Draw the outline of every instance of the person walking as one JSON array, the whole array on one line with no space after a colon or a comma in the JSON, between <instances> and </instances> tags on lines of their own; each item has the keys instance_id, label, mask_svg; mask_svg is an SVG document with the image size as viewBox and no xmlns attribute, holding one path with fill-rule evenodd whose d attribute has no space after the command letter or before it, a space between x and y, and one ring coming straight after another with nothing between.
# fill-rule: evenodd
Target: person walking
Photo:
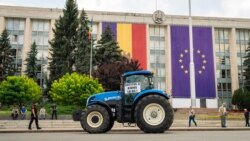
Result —
<instances>
[{"instance_id":1,"label":"person walking","mask_svg":"<svg viewBox=\"0 0 250 141\"><path fill-rule=\"evenodd\" d=\"M51 119L53 120L55 116L55 119L57 119L57 109L56 104L54 104L53 103L52 108L51 112L52 110L52 115Z\"/></svg>"},{"instance_id":2,"label":"person walking","mask_svg":"<svg viewBox=\"0 0 250 141\"><path fill-rule=\"evenodd\" d=\"M22 105L21 112L21 118L22 120L26 119L26 114L27 110L24 105L23 107Z\"/></svg>"},{"instance_id":3,"label":"person walking","mask_svg":"<svg viewBox=\"0 0 250 141\"><path fill-rule=\"evenodd\" d=\"M247 109L244 109L244 113L245 121L245 125L246 127L250 127L249 122L249 113Z\"/></svg>"},{"instance_id":4,"label":"person walking","mask_svg":"<svg viewBox=\"0 0 250 141\"><path fill-rule=\"evenodd\" d=\"M191 127L191 122L192 120L196 127L197 125L197 124L195 120L195 110L191 107L190 106L189 115L189 127Z\"/></svg>"},{"instance_id":5,"label":"person walking","mask_svg":"<svg viewBox=\"0 0 250 141\"><path fill-rule=\"evenodd\" d=\"M227 117L226 104L224 103L219 107L219 111L221 120L221 127L225 128L226 126L226 115Z\"/></svg>"},{"instance_id":6,"label":"person walking","mask_svg":"<svg viewBox=\"0 0 250 141\"><path fill-rule=\"evenodd\" d=\"M41 129L41 127L39 127L38 122L37 108L36 105L37 105L34 101L31 108L31 114L30 121L28 129L30 130L33 128L31 128L33 121L34 119L35 121L36 127L37 129Z\"/></svg>"}]
</instances>

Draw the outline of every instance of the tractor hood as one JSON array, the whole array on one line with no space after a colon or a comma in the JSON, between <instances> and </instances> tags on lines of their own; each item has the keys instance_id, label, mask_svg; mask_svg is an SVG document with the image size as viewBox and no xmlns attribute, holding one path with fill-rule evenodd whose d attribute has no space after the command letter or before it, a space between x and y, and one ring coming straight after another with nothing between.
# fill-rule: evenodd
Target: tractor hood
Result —
<instances>
[{"instance_id":1,"label":"tractor hood","mask_svg":"<svg viewBox=\"0 0 250 141\"><path fill-rule=\"evenodd\" d=\"M89 97L87 101L86 105L88 105L92 102L97 101L114 101L121 100L122 96L121 98L121 92L119 91L108 91L110 92L106 92L95 94Z\"/></svg>"}]
</instances>

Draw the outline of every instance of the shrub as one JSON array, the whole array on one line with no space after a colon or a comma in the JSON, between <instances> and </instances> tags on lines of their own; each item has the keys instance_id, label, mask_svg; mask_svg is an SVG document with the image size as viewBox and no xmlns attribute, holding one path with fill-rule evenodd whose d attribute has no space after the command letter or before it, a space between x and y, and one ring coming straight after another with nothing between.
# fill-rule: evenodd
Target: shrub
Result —
<instances>
[{"instance_id":1,"label":"shrub","mask_svg":"<svg viewBox=\"0 0 250 141\"><path fill-rule=\"evenodd\" d=\"M239 89L237 89L234 93L232 100L232 104L237 106L239 109L243 109L245 108L250 109L250 92L245 89L244 92L242 88Z\"/></svg>"},{"instance_id":2,"label":"shrub","mask_svg":"<svg viewBox=\"0 0 250 141\"><path fill-rule=\"evenodd\" d=\"M38 101L41 96L41 90L37 83L32 79L27 77L28 76L8 76L7 79L0 84L0 103L1 101L3 105L9 105L17 103L20 105L33 101Z\"/></svg>"},{"instance_id":3,"label":"shrub","mask_svg":"<svg viewBox=\"0 0 250 141\"><path fill-rule=\"evenodd\" d=\"M103 92L103 88L101 84L98 83L97 79L95 79L86 75L80 75L76 73L69 74L67 73L60 79L53 82L51 89L49 93L52 99L56 102L63 105L70 105L85 106L87 99L90 95L101 92Z\"/></svg>"}]
</instances>

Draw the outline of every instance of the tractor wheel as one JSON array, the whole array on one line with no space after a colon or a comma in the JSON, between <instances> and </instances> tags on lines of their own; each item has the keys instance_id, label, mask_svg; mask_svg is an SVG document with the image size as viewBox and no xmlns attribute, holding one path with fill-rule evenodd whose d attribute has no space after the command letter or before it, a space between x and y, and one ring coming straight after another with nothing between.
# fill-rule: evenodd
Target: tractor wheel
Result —
<instances>
[{"instance_id":1,"label":"tractor wheel","mask_svg":"<svg viewBox=\"0 0 250 141\"><path fill-rule=\"evenodd\" d=\"M106 132L107 132L112 129L113 125L114 125L114 121L111 117L110 122L109 127L108 127Z\"/></svg>"},{"instance_id":2,"label":"tractor wheel","mask_svg":"<svg viewBox=\"0 0 250 141\"><path fill-rule=\"evenodd\" d=\"M107 110L103 106L97 105L93 105L89 106L83 111L81 119L81 125L86 132L91 133L103 133L108 131L111 125L111 116Z\"/></svg>"},{"instance_id":3,"label":"tractor wheel","mask_svg":"<svg viewBox=\"0 0 250 141\"><path fill-rule=\"evenodd\" d=\"M161 133L168 129L172 125L173 121L173 111L171 106L167 99L161 96L157 95L150 95L141 99L137 104L135 110L135 120L139 128L143 131L147 133Z\"/></svg>"}]
</instances>

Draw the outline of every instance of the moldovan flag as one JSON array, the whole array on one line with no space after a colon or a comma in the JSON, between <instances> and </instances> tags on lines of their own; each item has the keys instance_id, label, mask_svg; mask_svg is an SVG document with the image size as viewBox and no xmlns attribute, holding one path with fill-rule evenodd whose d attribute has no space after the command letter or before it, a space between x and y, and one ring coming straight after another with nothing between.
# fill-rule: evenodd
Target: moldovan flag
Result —
<instances>
[{"instance_id":1,"label":"moldovan flag","mask_svg":"<svg viewBox=\"0 0 250 141\"><path fill-rule=\"evenodd\" d=\"M147 69L147 57L146 52L147 54L146 43L146 25L144 24L135 24L121 23L107 22L103 22L102 25L102 32L104 32L107 26L109 26L113 34L113 39L115 39L118 43L119 47L123 50L123 55L127 57L128 58L132 58L138 60L140 64L140 67L144 69Z\"/></svg>"}]
</instances>

